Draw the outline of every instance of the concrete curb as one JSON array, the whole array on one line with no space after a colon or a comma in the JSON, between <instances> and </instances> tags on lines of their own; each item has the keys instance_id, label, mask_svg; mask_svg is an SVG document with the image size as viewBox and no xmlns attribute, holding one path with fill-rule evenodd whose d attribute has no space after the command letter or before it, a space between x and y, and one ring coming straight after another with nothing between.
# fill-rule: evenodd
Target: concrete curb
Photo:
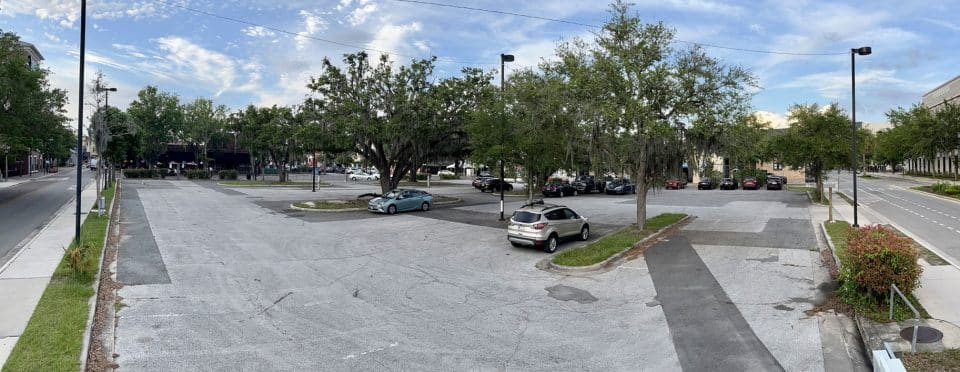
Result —
<instances>
[{"instance_id":1,"label":"concrete curb","mask_svg":"<svg viewBox=\"0 0 960 372\"><path fill-rule=\"evenodd\" d=\"M91 343L93 319L94 319L96 312L100 286L101 275L103 275L103 265L111 230L114 226L113 213L117 204L121 182L115 182L115 191L109 207L106 214L108 218L108 223L105 230L103 246L101 248L101 255L98 265L98 271L93 280L93 287L94 291L92 297L88 300L89 308L88 315L84 332L80 358L80 370L85 372L88 359L89 349Z\"/></svg>"},{"instance_id":2,"label":"concrete curb","mask_svg":"<svg viewBox=\"0 0 960 372\"><path fill-rule=\"evenodd\" d=\"M290 204L290 208L295 210L304 211L314 212L329 213L350 212L357 211L366 211L368 208L354 208L332 209L322 209L308 208L298 207L293 204ZM433 203L433 205L445 205L459 203L464 201L460 198L455 198L456 200L451 201L437 202Z\"/></svg>"},{"instance_id":3,"label":"concrete curb","mask_svg":"<svg viewBox=\"0 0 960 372\"><path fill-rule=\"evenodd\" d=\"M828 221L821 221L820 226L821 230L825 237L832 254L834 260L837 266L838 272L841 267L840 261L837 254L835 246L831 238L826 229L825 224Z\"/></svg>"},{"instance_id":4,"label":"concrete curb","mask_svg":"<svg viewBox=\"0 0 960 372\"><path fill-rule=\"evenodd\" d=\"M873 349L870 344L872 339L868 339L868 335L863 326L863 319L861 315L855 314L853 318L864 350L880 350L878 349ZM842 267L836 252L836 248L831 237L828 233L825 226L826 221L822 221L820 225L827 242L829 248L831 249L832 255L837 265L838 271L838 277ZM866 358L868 364L872 366L873 360L870 357ZM882 349L882 343L879 348Z\"/></svg>"},{"instance_id":5,"label":"concrete curb","mask_svg":"<svg viewBox=\"0 0 960 372\"><path fill-rule=\"evenodd\" d=\"M261 188L312 188L312 185L295 184L287 185L234 185L224 184L220 182L215 183L220 186L229 187L252 188L260 187ZM331 184L324 184L322 185L318 184L317 187L331 187Z\"/></svg>"},{"instance_id":6,"label":"concrete curb","mask_svg":"<svg viewBox=\"0 0 960 372\"><path fill-rule=\"evenodd\" d=\"M634 249L654 240L661 238L667 232L675 227L680 226L696 217L688 214L679 221L664 227L641 240L629 247L617 253L598 263L585 266L568 266L556 264L552 262L554 257L561 252L551 255L543 260L536 266L545 270L560 273L588 273L600 271L619 262L627 254ZM631 227L627 226L609 233L614 234Z\"/></svg>"}]
</instances>

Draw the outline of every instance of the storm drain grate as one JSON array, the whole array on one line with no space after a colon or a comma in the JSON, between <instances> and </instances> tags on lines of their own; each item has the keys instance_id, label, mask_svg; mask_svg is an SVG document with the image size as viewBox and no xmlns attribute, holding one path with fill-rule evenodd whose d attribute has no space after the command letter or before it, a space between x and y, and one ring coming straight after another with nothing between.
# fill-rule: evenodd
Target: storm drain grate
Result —
<instances>
[{"instance_id":1,"label":"storm drain grate","mask_svg":"<svg viewBox=\"0 0 960 372\"><path fill-rule=\"evenodd\" d=\"M917 331L917 343L934 343L939 341L943 338L943 334L938 330L930 327L920 326ZM904 340L911 341L913 337L913 327L906 327L901 330L900 335Z\"/></svg>"}]
</instances>

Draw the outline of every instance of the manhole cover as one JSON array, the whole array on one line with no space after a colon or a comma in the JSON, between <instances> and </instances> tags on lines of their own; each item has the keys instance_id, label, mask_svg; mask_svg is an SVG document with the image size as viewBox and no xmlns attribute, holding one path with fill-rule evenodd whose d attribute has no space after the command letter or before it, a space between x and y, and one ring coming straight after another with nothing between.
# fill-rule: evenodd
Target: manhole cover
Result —
<instances>
[{"instance_id":1,"label":"manhole cover","mask_svg":"<svg viewBox=\"0 0 960 372\"><path fill-rule=\"evenodd\" d=\"M932 343L940 341L944 335L938 330L930 327L920 326L917 331L917 343ZM906 327L901 330L900 335L904 340L911 341L913 337L913 333L914 327Z\"/></svg>"}]
</instances>

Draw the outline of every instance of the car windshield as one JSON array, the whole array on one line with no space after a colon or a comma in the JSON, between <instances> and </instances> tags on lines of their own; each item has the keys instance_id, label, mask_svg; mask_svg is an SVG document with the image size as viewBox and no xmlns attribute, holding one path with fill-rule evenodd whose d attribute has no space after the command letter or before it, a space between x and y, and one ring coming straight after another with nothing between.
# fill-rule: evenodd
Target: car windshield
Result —
<instances>
[{"instance_id":1,"label":"car windshield","mask_svg":"<svg viewBox=\"0 0 960 372\"><path fill-rule=\"evenodd\" d=\"M731 182L734 181L730 178L725 178L721 181L724 182Z\"/></svg>"},{"instance_id":2,"label":"car windshield","mask_svg":"<svg viewBox=\"0 0 960 372\"><path fill-rule=\"evenodd\" d=\"M711 182L711 179L709 178L705 178L700 181L701 182Z\"/></svg>"},{"instance_id":3,"label":"car windshield","mask_svg":"<svg viewBox=\"0 0 960 372\"><path fill-rule=\"evenodd\" d=\"M540 214L526 211L515 211L512 219L517 222L524 223L529 223L537 221L540 219Z\"/></svg>"},{"instance_id":4,"label":"car windshield","mask_svg":"<svg viewBox=\"0 0 960 372\"><path fill-rule=\"evenodd\" d=\"M384 198L391 199L395 198L399 195L399 191L397 190L393 190L383 195Z\"/></svg>"}]
</instances>

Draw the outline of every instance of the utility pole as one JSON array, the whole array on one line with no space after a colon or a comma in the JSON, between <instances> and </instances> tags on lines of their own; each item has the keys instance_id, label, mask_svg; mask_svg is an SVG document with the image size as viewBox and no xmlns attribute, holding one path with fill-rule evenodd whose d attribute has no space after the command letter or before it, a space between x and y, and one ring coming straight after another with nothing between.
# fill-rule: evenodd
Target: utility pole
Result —
<instances>
[{"instance_id":1,"label":"utility pole","mask_svg":"<svg viewBox=\"0 0 960 372\"><path fill-rule=\"evenodd\" d=\"M78 113L77 158L77 175L76 184L75 217L75 242L77 247L80 248L81 218L82 167L81 163L82 155L82 137L83 115L83 98L85 75L84 76L85 54L86 0L81 0L80 51L78 103Z\"/></svg>"}]
</instances>

